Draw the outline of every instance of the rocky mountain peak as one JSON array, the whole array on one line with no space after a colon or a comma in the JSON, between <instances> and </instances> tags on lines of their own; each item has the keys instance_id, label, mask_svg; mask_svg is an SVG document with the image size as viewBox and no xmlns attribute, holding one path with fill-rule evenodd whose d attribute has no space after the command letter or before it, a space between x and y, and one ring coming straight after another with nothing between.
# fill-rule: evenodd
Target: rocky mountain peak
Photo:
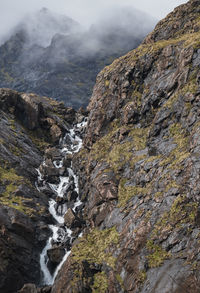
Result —
<instances>
[{"instance_id":1,"label":"rocky mountain peak","mask_svg":"<svg viewBox=\"0 0 200 293\"><path fill-rule=\"evenodd\" d=\"M183 4L174 9L174 11L172 12L157 24L153 32L151 33L145 38L144 43L148 43L155 42L163 40L167 40L176 38L177 39L185 36L185 38L188 33L188 36L192 33L198 32L200 27L199 13L200 13L199 1L197 0L191 0L184 4Z\"/></svg>"},{"instance_id":2,"label":"rocky mountain peak","mask_svg":"<svg viewBox=\"0 0 200 293\"><path fill-rule=\"evenodd\" d=\"M6 87L25 92L34 92L43 96L49 96L64 101L66 105L76 108L82 106L86 107L90 98L97 73L106 65L110 64L116 58L136 47L150 30L154 22L150 17L142 14L140 18L135 11L129 11L128 17L121 17L123 21L119 23L119 16L126 14L121 11L112 17L112 23L108 22L109 17L93 26L93 28L86 30L75 21L66 16L54 13L46 9L42 10L28 16L16 27L14 35L0 47L0 87ZM135 21L137 15L137 22Z\"/></svg>"},{"instance_id":3,"label":"rocky mountain peak","mask_svg":"<svg viewBox=\"0 0 200 293\"><path fill-rule=\"evenodd\" d=\"M85 146L73 162L79 172L82 199L86 201L83 213L88 229L83 233L83 237L72 249L72 254L64 265L53 286L52 292L72 291L83 292L126 292L137 293L152 292L157 293L176 292L189 292L196 293L200 291L199 260L199 187L199 131L200 115L199 111L200 91L199 74L200 56L199 27L200 5L199 1L190 1L176 9L157 25L155 29L138 48L116 60L99 74L88 109L90 111L84 144ZM108 244L106 249L101 242Z\"/></svg>"},{"instance_id":4,"label":"rocky mountain peak","mask_svg":"<svg viewBox=\"0 0 200 293\"><path fill-rule=\"evenodd\" d=\"M199 25L200 9L200 1L193 0L177 8L156 26L155 30L149 34L141 45L115 61L100 72L88 107L89 115L82 149L63 161L67 169L57 166L61 175L73 165L73 172L78 175L81 205L77 215L70 208L63 219L66 227L74 227L73 234L81 236L72 243L66 242L71 251L67 256L52 286L36 288L36 284L26 284L19 292L34 292L69 293L73 292L132 293L181 293L185 292L200 293L200 154L200 29ZM36 283L38 275L37 269L39 249L48 233L44 227L48 218L47 211L41 210L50 195L47 187L40 196L35 189L30 192L30 187L35 177L33 169L36 163L41 162L41 140L37 148L37 140L31 139L30 132L38 138L45 134L46 142L53 144L53 148L47 145L45 164L41 165L41 169L52 182L57 182L51 158L60 158L56 145L71 120L77 119L77 115L72 108L65 109L64 105L48 99L10 91L5 89L0 91L0 111L2 135L1 152L3 158L0 170L1 193L0 218L3 223L0 227L1 264L3 263L3 278L0 284L4 291L14 272L18 279L17 288L24 282ZM13 259L12 254L19 247L25 247L28 255L32 255L29 234L33 236L37 249L31 268L35 273L32 277L28 272L23 279L19 266L14 267L12 263L23 263L22 271L26 272L27 267L23 260L24 250ZM48 254L54 263L64 254L60 249L56 258L54 247ZM78 196L71 191L66 197L69 202ZM38 241L35 232L36 225L41 233ZM27 200L28 195L33 194L33 203ZM6 148L5 141L11 142L11 147ZM22 182L28 173L29 182ZM25 115L25 120L18 114L22 111ZM37 197L42 200L37 206ZM71 130L69 137L76 134ZM44 223L39 222L38 215L42 219ZM14 238L14 243L7 241ZM25 233L22 240L22 230Z\"/></svg>"}]
</instances>

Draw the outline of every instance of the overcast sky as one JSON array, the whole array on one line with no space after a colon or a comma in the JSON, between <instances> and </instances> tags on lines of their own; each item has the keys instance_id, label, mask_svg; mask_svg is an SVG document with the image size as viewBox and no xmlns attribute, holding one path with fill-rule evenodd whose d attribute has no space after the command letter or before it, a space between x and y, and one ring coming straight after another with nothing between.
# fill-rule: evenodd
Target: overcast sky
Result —
<instances>
[{"instance_id":1,"label":"overcast sky","mask_svg":"<svg viewBox=\"0 0 200 293\"><path fill-rule=\"evenodd\" d=\"M87 25L87 26L93 23L105 13L109 13L109 10L113 8L113 6L131 6L141 10L149 14L158 19L162 18L170 12L175 7L183 3L185 3L188 1L180 0L99 0L101 1L95 0L0 0L0 17L1 21L0 32L0 37L6 34L13 26L17 24L20 20L27 12L31 12L39 9L43 7L46 7L56 12L64 14L70 16L81 23Z\"/></svg>"}]
</instances>

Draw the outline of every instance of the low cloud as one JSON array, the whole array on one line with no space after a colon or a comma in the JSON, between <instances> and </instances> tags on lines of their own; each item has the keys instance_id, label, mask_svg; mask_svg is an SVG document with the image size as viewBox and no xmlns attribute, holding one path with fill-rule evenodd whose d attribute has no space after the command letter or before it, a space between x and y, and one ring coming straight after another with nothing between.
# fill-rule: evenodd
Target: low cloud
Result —
<instances>
[{"instance_id":1,"label":"low cloud","mask_svg":"<svg viewBox=\"0 0 200 293\"><path fill-rule=\"evenodd\" d=\"M1 20L0 37L0 43L4 42L13 32L13 28L29 13L33 13L43 7L46 7L55 12L64 14L74 19L79 22L83 25L89 27L93 23L97 22L103 15L112 13L112 10L118 7L122 7L129 6L133 8L139 9L149 14L155 18L159 19L165 16L169 12L176 6L183 3L188 2L183 0L170 0L166 1L154 0L142 0L138 1L134 0L104 0L100 1L88 0L43 0L33 0L35 1L19 0L15 1L11 0L5 0L7 1L2 1L1 5L0 16Z\"/></svg>"}]
</instances>

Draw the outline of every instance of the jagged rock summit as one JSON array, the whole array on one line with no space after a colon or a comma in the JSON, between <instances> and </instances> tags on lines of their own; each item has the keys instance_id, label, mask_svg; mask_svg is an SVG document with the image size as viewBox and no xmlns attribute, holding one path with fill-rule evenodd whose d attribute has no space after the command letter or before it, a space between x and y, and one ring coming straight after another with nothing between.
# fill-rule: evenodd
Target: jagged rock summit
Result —
<instances>
[{"instance_id":1,"label":"jagged rock summit","mask_svg":"<svg viewBox=\"0 0 200 293\"><path fill-rule=\"evenodd\" d=\"M1 158L0 177L1 183L0 236L1 292L15 292L22 284L27 283L20 292L42 292L61 293L82 292L121 293L125 292L140 293L181 293L185 292L196 293L200 292L200 180L200 66L200 3L196 0L192 0L177 8L157 25L155 29L138 48L118 59L99 74L89 106L89 118L82 150L72 158L74 171L79 175L80 198L83 203L81 215L84 226L81 236L73 243L71 253L58 274L52 287L36 288L38 276L38 254L48 234L46 229L49 218L45 206L48 194L39 195L33 185L35 175L33 170L42 161L41 136L45 136L45 141L52 144L56 143L75 116L73 109L65 109L63 105L45 98L33 97L4 89L0 91L1 123ZM70 210L65 218L66 223L72 225L78 220ZM47 146L46 156L51 158L51 151L56 155L56 150Z\"/></svg>"},{"instance_id":2,"label":"jagged rock summit","mask_svg":"<svg viewBox=\"0 0 200 293\"><path fill-rule=\"evenodd\" d=\"M200 40L200 3L196 0L192 0L177 8L156 26L154 30L137 49L118 59L100 73L88 108L90 112L86 135L84 141L85 146L74 160L74 165L79 173L81 194L85 205L83 213L87 228L83 232L83 237L73 245L71 254L56 278L52 293L67 292L100 292L165 293L200 292L200 211L199 202L200 142L199 138L200 128Z\"/></svg>"},{"instance_id":3,"label":"jagged rock summit","mask_svg":"<svg viewBox=\"0 0 200 293\"><path fill-rule=\"evenodd\" d=\"M68 106L72 106L77 109L81 106L87 106L92 93L92 89L95 83L96 76L101 69L105 66L112 63L114 59L124 54L138 45L152 28L155 21L148 16L129 9L128 14L126 14L120 10L119 16L115 14L110 25L111 20L94 25L89 30L84 30L82 26L70 18L65 16L56 14L46 9L42 10L25 18L21 25L17 26L10 38L5 43L0 46L0 87L7 87L18 91L31 92L44 96L49 96L64 102Z\"/></svg>"}]
</instances>

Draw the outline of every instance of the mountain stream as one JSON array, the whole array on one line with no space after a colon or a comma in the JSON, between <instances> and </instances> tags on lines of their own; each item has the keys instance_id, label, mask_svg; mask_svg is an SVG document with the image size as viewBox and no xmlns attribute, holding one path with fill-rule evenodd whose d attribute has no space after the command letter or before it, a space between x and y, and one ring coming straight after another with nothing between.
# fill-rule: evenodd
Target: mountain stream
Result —
<instances>
[{"instance_id":1,"label":"mountain stream","mask_svg":"<svg viewBox=\"0 0 200 293\"><path fill-rule=\"evenodd\" d=\"M72 242L74 238L72 234L74 232L65 225L65 215L69 208L70 207L74 216L76 216L77 212L81 209L82 203L79 198L78 178L73 170L72 162L70 162L70 167L65 168L65 174L59 177L59 183L54 183L48 182L48 178L46 179L42 171L44 169L48 167L45 160L37 170L38 174L38 179L36 183L36 186L39 191L43 191L43 189L51 189L53 196L49 201L49 211L54 220L55 224L48 225L53 234L49 238L40 256L40 264L42 275L42 285L52 285L58 272L67 258L69 256ZM85 118L82 122L76 125L67 132L64 138L60 140L58 149L60 157L52 162L55 168L59 171L64 169L63 165L66 157L78 152L81 149L82 143L81 135L84 130L87 123ZM49 258L49 252L55 248L59 253L59 260L53 266ZM73 201L70 202L65 199L69 191L73 194ZM77 237L82 236L80 231Z\"/></svg>"}]
</instances>

